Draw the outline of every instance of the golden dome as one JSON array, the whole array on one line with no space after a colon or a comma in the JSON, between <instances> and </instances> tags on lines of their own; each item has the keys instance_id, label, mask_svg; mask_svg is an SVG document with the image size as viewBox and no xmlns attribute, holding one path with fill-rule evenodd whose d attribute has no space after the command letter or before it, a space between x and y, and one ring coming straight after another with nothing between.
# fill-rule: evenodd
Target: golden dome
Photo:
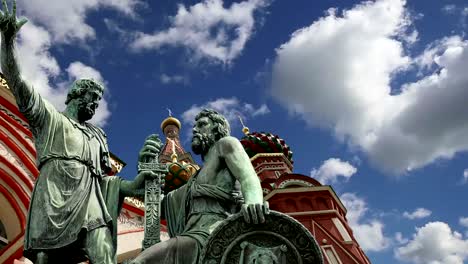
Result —
<instances>
[{"instance_id":1,"label":"golden dome","mask_svg":"<svg viewBox=\"0 0 468 264\"><path fill-rule=\"evenodd\" d=\"M161 126L162 131L163 129L163 133L166 126L167 127L169 125L173 125L177 126L180 131L181 127L181 124L179 120L171 116L162 121Z\"/></svg>"}]
</instances>

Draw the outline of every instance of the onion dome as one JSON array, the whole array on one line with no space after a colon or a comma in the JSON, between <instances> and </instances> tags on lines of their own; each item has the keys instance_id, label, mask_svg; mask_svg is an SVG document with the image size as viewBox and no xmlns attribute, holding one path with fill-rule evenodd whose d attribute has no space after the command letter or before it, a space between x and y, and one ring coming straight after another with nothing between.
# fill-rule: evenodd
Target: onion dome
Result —
<instances>
[{"instance_id":1,"label":"onion dome","mask_svg":"<svg viewBox=\"0 0 468 264\"><path fill-rule=\"evenodd\" d=\"M168 164L168 172L165 177L165 184L164 188L165 194L180 187L185 184L189 180L192 175L196 173L197 167L191 164L183 162L175 162Z\"/></svg>"},{"instance_id":2,"label":"onion dome","mask_svg":"<svg viewBox=\"0 0 468 264\"><path fill-rule=\"evenodd\" d=\"M247 133L240 141L248 155L251 158L257 154L262 153L281 153L293 164L292 156L293 154L289 146L285 143L284 139L281 139L278 135L274 135L270 133L262 132L253 132L251 133Z\"/></svg>"},{"instance_id":3,"label":"onion dome","mask_svg":"<svg viewBox=\"0 0 468 264\"><path fill-rule=\"evenodd\" d=\"M166 138L166 141L162 149L159 159L160 162L168 165L168 172L165 177L165 182L164 191L167 193L180 187L186 183L189 179L199 168L193 160L190 153L186 152L180 143L179 134L181 127L181 123L177 118L173 117L171 112L169 109L169 115L161 124L161 128Z\"/></svg>"},{"instance_id":4,"label":"onion dome","mask_svg":"<svg viewBox=\"0 0 468 264\"><path fill-rule=\"evenodd\" d=\"M170 116L164 120L163 121L161 124L161 128L165 133L165 128L169 126L170 125L175 125L179 131L181 127L181 124L179 120L171 116Z\"/></svg>"}]
</instances>

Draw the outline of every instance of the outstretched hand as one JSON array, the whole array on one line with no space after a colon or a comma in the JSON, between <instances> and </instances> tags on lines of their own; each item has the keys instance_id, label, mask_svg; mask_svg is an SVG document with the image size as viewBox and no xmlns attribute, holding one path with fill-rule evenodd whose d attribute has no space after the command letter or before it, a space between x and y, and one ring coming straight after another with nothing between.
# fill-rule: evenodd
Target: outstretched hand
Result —
<instances>
[{"instance_id":1,"label":"outstretched hand","mask_svg":"<svg viewBox=\"0 0 468 264\"><path fill-rule=\"evenodd\" d=\"M27 19L23 18L17 20L16 15L16 0L13 0L12 9L10 13L6 0L2 0L2 8L0 11L0 30L4 38L4 41L9 41L13 38L14 38L17 33L20 29L27 21Z\"/></svg>"},{"instance_id":2,"label":"outstretched hand","mask_svg":"<svg viewBox=\"0 0 468 264\"><path fill-rule=\"evenodd\" d=\"M251 223L255 224L264 223L265 221L265 215L269 214L270 213L269 206L268 202L266 201L262 204L243 204L241 208L241 212L244 217L244 219L247 223Z\"/></svg>"}]
</instances>

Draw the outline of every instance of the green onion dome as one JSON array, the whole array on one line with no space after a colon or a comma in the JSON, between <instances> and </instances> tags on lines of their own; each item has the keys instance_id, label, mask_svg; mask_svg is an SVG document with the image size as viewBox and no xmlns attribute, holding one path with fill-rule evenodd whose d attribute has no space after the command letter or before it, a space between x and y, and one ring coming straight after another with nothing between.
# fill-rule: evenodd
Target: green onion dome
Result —
<instances>
[{"instance_id":1,"label":"green onion dome","mask_svg":"<svg viewBox=\"0 0 468 264\"><path fill-rule=\"evenodd\" d=\"M274 135L270 133L262 132L254 132L250 133L247 133L240 141L248 155L251 158L257 154L262 153L280 153L284 154L287 159L293 164L292 158L293 154L289 146L278 135Z\"/></svg>"}]
</instances>

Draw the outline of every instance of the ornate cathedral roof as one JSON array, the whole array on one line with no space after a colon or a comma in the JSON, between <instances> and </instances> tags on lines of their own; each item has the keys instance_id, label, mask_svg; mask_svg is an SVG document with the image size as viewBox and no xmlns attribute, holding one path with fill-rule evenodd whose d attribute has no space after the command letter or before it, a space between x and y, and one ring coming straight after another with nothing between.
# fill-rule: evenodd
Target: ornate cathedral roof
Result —
<instances>
[{"instance_id":1,"label":"ornate cathedral roof","mask_svg":"<svg viewBox=\"0 0 468 264\"><path fill-rule=\"evenodd\" d=\"M292 154L293 154L289 146L285 142L285 140L276 135L270 133L264 132L254 132L250 133L247 129L244 128L244 133L247 133L240 141L250 158L260 153L281 153L293 164Z\"/></svg>"}]
</instances>

